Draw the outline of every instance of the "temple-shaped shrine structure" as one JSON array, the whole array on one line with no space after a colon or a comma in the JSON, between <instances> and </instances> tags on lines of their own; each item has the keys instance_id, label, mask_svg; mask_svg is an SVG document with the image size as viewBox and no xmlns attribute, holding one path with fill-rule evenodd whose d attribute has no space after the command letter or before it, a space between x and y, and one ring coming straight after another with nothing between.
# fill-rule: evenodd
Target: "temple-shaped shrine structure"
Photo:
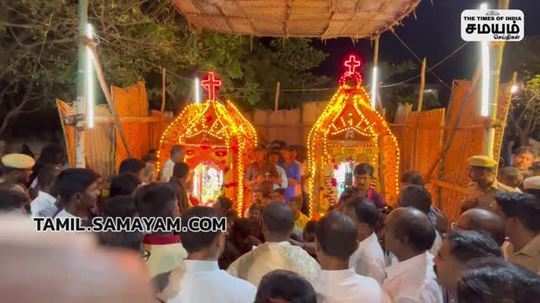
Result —
<instances>
[{"instance_id":1,"label":"temple-shaped shrine structure","mask_svg":"<svg viewBox=\"0 0 540 303\"><path fill-rule=\"evenodd\" d=\"M308 136L308 184L307 189L310 202L310 217L316 217L325 214L329 207L336 203L341 193L353 184L353 170L356 165L362 163L370 163L375 169L373 187L382 194L386 201L395 201L398 193L399 155L398 143L385 120L371 105L370 98L362 85L362 77L358 71L360 60L352 54L343 65L347 68L339 80L339 88L313 126Z\"/></svg>"},{"instance_id":2,"label":"temple-shaped shrine structure","mask_svg":"<svg viewBox=\"0 0 540 303\"><path fill-rule=\"evenodd\" d=\"M161 166L168 158L172 145L182 145L185 150L185 161L192 171L191 195L205 205L214 202L220 195L224 194L235 202L237 211L242 214L244 206L244 190L243 177L249 153L257 146L257 135L255 129L231 101L222 102L218 101L218 90L221 85L221 81L214 72L209 72L201 83L207 94L206 102L189 104L184 109L166 129L161 137L158 157Z\"/></svg>"}]
</instances>

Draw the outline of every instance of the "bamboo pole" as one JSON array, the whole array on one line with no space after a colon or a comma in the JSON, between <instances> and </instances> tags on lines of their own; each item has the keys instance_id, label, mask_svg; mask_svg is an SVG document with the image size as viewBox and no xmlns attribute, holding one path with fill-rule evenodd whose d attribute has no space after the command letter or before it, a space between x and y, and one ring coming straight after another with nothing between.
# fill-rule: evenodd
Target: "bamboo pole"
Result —
<instances>
[{"instance_id":1,"label":"bamboo pole","mask_svg":"<svg viewBox=\"0 0 540 303\"><path fill-rule=\"evenodd\" d=\"M279 103L280 87L280 83L279 80L276 84L275 102L274 107L274 111L276 111L276 113L279 109Z\"/></svg>"},{"instance_id":2,"label":"bamboo pole","mask_svg":"<svg viewBox=\"0 0 540 303\"><path fill-rule=\"evenodd\" d=\"M162 94L161 107L160 109L162 114L165 110L166 100L166 68L163 68L161 69L162 73Z\"/></svg>"},{"instance_id":3,"label":"bamboo pole","mask_svg":"<svg viewBox=\"0 0 540 303\"><path fill-rule=\"evenodd\" d=\"M423 109L424 94L425 86L425 80L427 60L424 56L421 67L420 82L419 92L418 99L417 108L417 112L421 112Z\"/></svg>"}]
</instances>

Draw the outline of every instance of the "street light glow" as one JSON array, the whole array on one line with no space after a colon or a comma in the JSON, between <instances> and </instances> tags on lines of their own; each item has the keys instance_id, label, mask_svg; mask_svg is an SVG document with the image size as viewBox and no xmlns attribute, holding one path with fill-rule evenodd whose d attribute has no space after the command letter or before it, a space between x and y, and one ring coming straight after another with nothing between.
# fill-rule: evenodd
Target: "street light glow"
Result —
<instances>
[{"instance_id":1,"label":"street light glow","mask_svg":"<svg viewBox=\"0 0 540 303\"><path fill-rule=\"evenodd\" d=\"M195 103L199 103L201 102L200 91L200 81L198 77L196 77L194 82L195 96Z\"/></svg>"},{"instance_id":2,"label":"street light glow","mask_svg":"<svg viewBox=\"0 0 540 303\"><path fill-rule=\"evenodd\" d=\"M514 83L511 87L511 94L515 94L519 92L520 88L519 85L515 84Z\"/></svg>"},{"instance_id":3,"label":"street light glow","mask_svg":"<svg viewBox=\"0 0 540 303\"><path fill-rule=\"evenodd\" d=\"M86 64L85 68L86 86L86 116L87 128L92 128L95 126L94 115L94 107L95 103L94 88L95 84L94 83L93 60L93 54L90 46L86 46ZM86 31L86 38L90 40L94 39L94 30L92 24L87 24Z\"/></svg>"},{"instance_id":4,"label":"street light glow","mask_svg":"<svg viewBox=\"0 0 540 303\"><path fill-rule=\"evenodd\" d=\"M373 68L372 75L371 94L371 104L372 108L375 108L376 107L377 89L377 85L378 69L376 65Z\"/></svg>"},{"instance_id":5,"label":"street light glow","mask_svg":"<svg viewBox=\"0 0 540 303\"><path fill-rule=\"evenodd\" d=\"M481 41L481 61L482 67L481 90L481 116L488 117L489 115L490 95L489 97L490 85L490 56L489 45L487 41ZM487 3L482 3L480 7L481 10L487 10L488 8Z\"/></svg>"}]
</instances>

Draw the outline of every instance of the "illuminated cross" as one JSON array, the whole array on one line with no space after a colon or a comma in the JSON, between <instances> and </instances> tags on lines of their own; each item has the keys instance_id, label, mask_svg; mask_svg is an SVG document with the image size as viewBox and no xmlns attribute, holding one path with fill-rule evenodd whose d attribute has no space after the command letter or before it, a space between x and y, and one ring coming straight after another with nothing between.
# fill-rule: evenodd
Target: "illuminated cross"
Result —
<instances>
[{"instance_id":1,"label":"illuminated cross","mask_svg":"<svg viewBox=\"0 0 540 303\"><path fill-rule=\"evenodd\" d=\"M356 68L360 66L361 65L360 62L355 55L350 55L349 59L344 62L344 64L348 69L347 73L356 73Z\"/></svg>"},{"instance_id":2,"label":"illuminated cross","mask_svg":"<svg viewBox=\"0 0 540 303\"><path fill-rule=\"evenodd\" d=\"M223 82L217 78L216 77L214 72L208 72L208 74L204 80L202 81L202 85L205 90L207 91L209 100L216 100L217 95L217 91Z\"/></svg>"}]
</instances>

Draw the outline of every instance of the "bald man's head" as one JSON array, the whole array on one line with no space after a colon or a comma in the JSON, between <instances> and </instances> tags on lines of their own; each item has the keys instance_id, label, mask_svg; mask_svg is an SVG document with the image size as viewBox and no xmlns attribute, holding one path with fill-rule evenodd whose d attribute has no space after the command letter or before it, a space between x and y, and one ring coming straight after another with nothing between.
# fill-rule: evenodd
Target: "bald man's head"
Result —
<instances>
[{"instance_id":1,"label":"bald man's head","mask_svg":"<svg viewBox=\"0 0 540 303\"><path fill-rule=\"evenodd\" d=\"M456 223L456 227L463 230L472 230L485 233L490 236L501 246L505 239L505 225L504 220L500 216L493 212L483 209L477 208L473 208L468 210L461 214Z\"/></svg>"},{"instance_id":2,"label":"bald man's head","mask_svg":"<svg viewBox=\"0 0 540 303\"><path fill-rule=\"evenodd\" d=\"M384 236L386 247L399 258L403 255L418 254L425 252L431 248L436 237L435 228L424 213L412 207L403 207L396 209L390 213L386 220L386 224Z\"/></svg>"},{"instance_id":3,"label":"bald man's head","mask_svg":"<svg viewBox=\"0 0 540 303\"><path fill-rule=\"evenodd\" d=\"M0 218L0 269L0 292L5 302L103 303L114 302L129 303L133 302L140 303L153 302L148 277L140 260L135 254L102 250L95 246L95 242L90 235L82 234L50 233L35 233L30 220L22 218L12 219Z\"/></svg>"},{"instance_id":4,"label":"bald man's head","mask_svg":"<svg viewBox=\"0 0 540 303\"><path fill-rule=\"evenodd\" d=\"M317 223L316 234L318 246L318 252L319 258L327 256L347 262L358 246L356 239L357 235L357 229L356 225L351 218L337 211L333 211L326 215Z\"/></svg>"}]
</instances>

